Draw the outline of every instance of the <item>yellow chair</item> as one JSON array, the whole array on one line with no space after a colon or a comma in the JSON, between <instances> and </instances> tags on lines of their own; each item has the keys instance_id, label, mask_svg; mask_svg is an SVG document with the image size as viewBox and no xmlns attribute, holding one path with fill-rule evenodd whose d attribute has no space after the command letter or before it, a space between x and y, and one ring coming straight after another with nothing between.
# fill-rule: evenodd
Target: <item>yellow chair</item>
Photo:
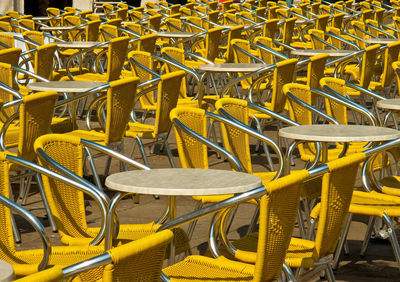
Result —
<instances>
[{"instance_id":1,"label":"yellow chair","mask_svg":"<svg viewBox=\"0 0 400 282\"><path fill-rule=\"evenodd\" d=\"M135 138L139 146L143 159L147 166L148 162L141 139L151 139L154 141L149 144L159 143L163 143L167 152L170 163L172 167L175 167L173 157L168 144L168 137L171 125L171 123L168 117L171 110L176 107L179 95L179 88L176 86L181 85L182 78L186 74L182 71L179 71L166 74L160 76L160 80L157 91L156 113L154 125L150 124L146 124L139 122L129 122L128 126L129 126L125 133L125 137ZM135 146L132 146L131 155L133 152Z\"/></svg>"},{"instance_id":2,"label":"yellow chair","mask_svg":"<svg viewBox=\"0 0 400 282\"><path fill-rule=\"evenodd\" d=\"M82 189L78 189L68 184L53 180L47 176L43 176L44 191L48 198L50 210L53 212L54 220L58 228L62 243L71 246L88 246L94 244L100 235L101 230L105 226L97 227L88 227L85 211L84 196L87 192ZM113 151L107 150L107 148L76 137L63 134L49 134L37 139L35 143L35 150L39 157L40 164L53 170L55 165L59 168L56 170L68 175L86 186L86 190L91 189L96 189L96 194L100 194L104 202L108 198L102 191L100 186L98 187L82 179L84 162L86 153L89 148L98 151L105 153L109 156L122 159L123 155ZM114 245L141 238L156 232L160 225L154 222L142 224L120 224L117 236L113 236L114 241ZM186 251L190 248L187 236L183 230L178 228L176 234L176 254ZM127 159L127 163L139 169L149 169L138 162ZM97 178L97 171L92 163L91 168L94 177Z\"/></svg>"},{"instance_id":3,"label":"yellow chair","mask_svg":"<svg viewBox=\"0 0 400 282\"><path fill-rule=\"evenodd\" d=\"M90 81L94 81L107 82L119 79L124 62L127 54L127 50L129 42L129 37L122 37L118 38L115 38L110 41L108 48L106 52L107 60L107 64L105 67L105 73L90 73L90 72L82 74L74 75L70 72L70 68L69 64L72 60L68 61L66 68L67 73L69 77L63 77L62 80ZM76 53L79 54L80 52Z\"/></svg>"},{"instance_id":4,"label":"yellow chair","mask_svg":"<svg viewBox=\"0 0 400 282\"><path fill-rule=\"evenodd\" d=\"M131 112L132 112L136 95L136 88L139 81L138 77L132 77L119 80L111 81L106 95L95 98L89 106L88 112L91 112L95 109L96 105L100 105L97 109L97 116L100 126L96 128L89 127L88 130L76 130L66 133L66 134L79 137L88 140L95 142L108 147L115 148L122 152L123 148L123 137L129 121ZM90 127L90 115L87 115L86 124ZM105 121L100 114L104 111L106 112ZM107 171L110 166L106 166Z\"/></svg>"},{"instance_id":5,"label":"yellow chair","mask_svg":"<svg viewBox=\"0 0 400 282\"><path fill-rule=\"evenodd\" d=\"M62 268L58 266L33 274L17 280L19 282L34 282L38 281L43 282L56 282L71 276L77 276L71 274L73 270L78 269L77 279L85 279L94 278L98 281L153 281L155 282L160 280L162 264L166 248L173 238L173 234L170 230L165 230L140 239L136 241L125 244L109 250L104 254L100 255L88 260L80 262L69 267ZM97 265L102 264L100 274L96 277L85 277L85 273L88 269L92 269L99 266ZM94 264L95 260L99 264Z\"/></svg>"},{"instance_id":6,"label":"yellow chair","mask_svg":"<svg viewBox=\"0 0 400 282\"><path fill-rule=\"evenodd\" d=\"M334 281L334 276L330 264L349 210L350 204L352 200L353 190L359 166L366 158L365 153L358 153L339 159L333 161L326 164L329 169L329 173L324 174L322 178L321 194L321 198L318 227L315 240L310 240L295 238L291 239L288 251L286 255L285 262L289 267L296 268L312 268L312 270L302 274L305 279L309 278L325 269L330 280ZM256 250L258 234L254 233L246 236L232 243L237 249L235 257L243 261L256 263ZM240 259L237 254L245 253ZM299 278L303 278L300 274Z\"/></svg>"},{"instance_id":7,"label":"yellow chair","mask_svg":"<svg viewBox=\"0 0 400 282\"><path fill-rule=\"evenodd\" d=\"M13 48L14 48L14 36L10 34L2 32L0 32L0 50L4 49Z\"/></svg>"},{"instance_id":8,"label":"yellow chair","mask_svg":"<svg viewBox=\"0 0 400 282\"><path fill-rule=\"evenodd\" d=\"M206 280L219 281L272 281L278 278L280 274L291 235L293 231L299 200L301 183L310 175L307 171L303 171L297 174L287 176L270 182L266 187L266 195L262 196L260 202L260 236L258 237L257 252L252 256L255 260L255 265L230 260L224 257L220 257L216 259L202 256L189 256L182 261L163 269L163 273L169 277L172 281L202 281ZM239 250L236 254L238 258L245 256L248 252Z\"/></svg>"}]
</instances>

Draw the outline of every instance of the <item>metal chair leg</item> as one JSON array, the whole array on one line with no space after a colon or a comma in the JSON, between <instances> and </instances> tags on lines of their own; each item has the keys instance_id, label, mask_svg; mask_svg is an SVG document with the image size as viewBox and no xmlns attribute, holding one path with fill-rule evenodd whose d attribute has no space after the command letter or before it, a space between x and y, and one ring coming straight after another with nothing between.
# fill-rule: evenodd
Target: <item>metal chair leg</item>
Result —
<instances>
[{"instance_id":1,"label":"metal chair leg","mask_svg":"<svg viewBox=\"0 0 400 282\"><path fill-rule=\"evenodd\" d=\"M353 214L349 213L346 220L342 233L336 248L336 252L335 252L333 261L332 265L333 269L337 269L337 268L339 264L340 255L347 237L348 232L351 224Z\"/></svg>"},{"instance_id":2,"label":"metal chair leg","mask_svg":"<svg viewBox=\"0 0 400 282\"><path fill-rule=\"evenodd\" d=\"M85 149L87 156L88 161L93 174L95 183L98 188L98 189L102 190L102 186L101 181L96 169L94 162L93 157L89 149L85 147L84 149Z\"/></svg>"},{"instance_id":3,"label":"metal chair leg","mask_svg":"<svg viewBox=\"0 0 400 282\"><path fill-rule=\"evenodd\" d=\"M334 274L332 268L330 264L328 262L326 269L326 275L329 282L334 282L335 280Z\"/></svg>"},{"instance_id":4,"label":"metal chair leg","mask_svg":"<svg viewBox=\"0 0 400 282\"><path fill-rule=\"evenodd\" d=\"M138 136L136 136L136 140L139 147L139 149L143 158L144 164L147 166L149 166L149 164L145 151L144 146L141 140ZM134 146L132 149L131 156L133 153Z\"/></svg>"},{"instance_id":5,"label":"metal chair leg","mask_svg":"<svg viewBox=\"0 0 400 282\"><path fill-rule=\"evenodd\" d=\"M388 228L387 230L389 235L389 239L391 243L399 270L400 270L400 247L395 233L394 228L389 217L384 213L382 217Z\"/></svg>"},{"instance_id":6,"label":"metal chair leg","mask_svg":"<svg viewBox=\"0 0 400 282\"><path fill-rule=\"evenodd\" d=\"M11 222L14 238L15 242L17 243L21 243L21 235L19 230L16 224L14 216L11 211L10 216L11 214ZM13 192L12 191L11 185L10 183L9 189L10 199L13 200L14 200Z\"/></svg>"},{"instance_id":7,"label":"metal chair leg","mask_svg":"<svg viewBox=\"0 0 400 282\"><path fill-rule=\"evenodd\" d=\"M365 235L362 245L360 253L360 256L365 256L365 254L367 250L368 244L371 238L372 233L375 223L376 219L374 216L370 216Z\"/></svg>"},{"instance_id":8,"label":"metal chair leg","mask_svg":"<svg viewBox=\"0 0 400 282\"><path fill-rule=\"evenodd\" d=\"M170 164L172 168L176 168L176 167L173 157L167 138L166 136L163 141L164 144L167 152L167 154L169 158Z\"/></svg>"},{"instance_id":9,"label":"metal chair leg","mask_svg":"<svg viewBox=\"0 0 400 282\"><path fill-rule=\"evenodd\" d=\"M24 193L22 198L21 205L26 205L27 198L31 187L31 184L32 176L28 176L25 182L25 179L24 182Z\"/></svg>"},{"instance_id":10,"label":"metal chair leg","mask_svg":"<svg viewBox=\"0 0 400 282\"><path fill-rule=\"evenodd\" d=\"M58 232L58 230L51 212L47 199L46 195L45 195L43 183L41 178L40 174L36 174L35 177L38 184L38 188L42 198L43 203L45 207L49 222L51 226L53 232Z\"/></svg>"},{"instance_id":11,"label":"metal chair leg","mask_svg":"<svg viewBox=\"0 0 400 282\"><path fill-rule=\"evenodd\" d=\"M193 234L195 227L197 223L197 220L193 220L195 221L190 222L189 227L188 225L187 233L189 240L190 240ZM197 210L201 208L202 208L203 205L201 201L197 201L199 202L196 204L195 210Z\"/></svg>"}]
</instances>

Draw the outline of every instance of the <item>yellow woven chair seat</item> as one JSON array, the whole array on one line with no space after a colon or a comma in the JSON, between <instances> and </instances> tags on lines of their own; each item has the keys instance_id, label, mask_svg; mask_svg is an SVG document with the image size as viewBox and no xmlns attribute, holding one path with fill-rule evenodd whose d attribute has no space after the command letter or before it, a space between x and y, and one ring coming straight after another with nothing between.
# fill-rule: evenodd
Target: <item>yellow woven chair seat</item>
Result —
<instances>
[{"instance_id":1,"label":"yellow woven chair seat","mask_svg":"<svg viewBox=\"0 0 400 282\"><path fill-rule=\"evenodd\" d=\"M107 82L107 78L106 74L92 73L84 73L86 74L75 75L74 78L75 81L94 81L103 82Z\"/></svg>"},{"instance_id":2,"label":"yellow woven chair seat","mask_svg":"<svg viewBox=\"0 0 400 282\"><path fill-rule=\"evenodd\" d=\"M379 91L383 89L382 84L381 82L373 81L371 81L369 85L369 89L373 91Z\"/></svg>"},{"instance_id":3,"label":"yellow woven chair seat","mask_svg":"<svg viewBox=\"0 0 400 282\"><path fill-rule=\"evenodd\" d=\"M61 56L65 56L68 57L75 54L76 53L80 51L77 49L63 49L65 50L60 50L59 53Z\"/></svg>"},{"instance_id":4,"label":"yellow woven chair seat","mask_svg":"<svg viewBox=\"0 0 400 282\"><path fill-rule=\"evenodd\" d=\"M315 245L313 241L306 240L292 237L290 243L288 251L285 258L285 263L289 266L295 268L311 268L314 264L313 254ZM232 243L238 250L236 254L236 257L241 260L250 263L255 263L256 259L256 254L258 239L258 232L257 232L246 235Z\"/></svg>"},{"instance_id":5,"label":"yellow woven chair seat","mask_svg":"<svg viewBox=\"0 0 400 282\"><path fill-rule=\"evenodd\" d=\"M400 177L398 176L387 176L389 177L385 177L379 181L383 186L382 189L382 193L395 196L400 196Z\"/></svg>"},{"instance_id":6,"label":"yellow woven chair seat","mask_svg":"<svg viewBox=\"0 0 400 282\"><path fill-rule=\"evenodd\" d=\"M63 118L65 117L58 118L56 117L52 119L51 126L51 132L54 133L64 133L72 131L74 127L74 122L71 118L67 117Z\"/></svg>"},{"instance_id":7,"label":"yellow woven chair seat","mask_svg":"<svg viewBox=\"0 0 400 282\"><path fill-rule=\"evenodd\" d=\"M249 264L227 260L223 256L216 259L200 256L189 256L182 261L166 268L162 270L170 279L170 281L207 281L205 280L214 281L253 281L254 266Z\"/></svg>"},{"instance_id":8,"label":"yellow woven chair seat","mask_svg":"<svg viewBox=\"0 0 400 282\"><path fill-rule=\"evenodd\" d=\"M299 149L302 161L310 161L314 160L315 156L315 152L313 143L308 143L313 147L311 148L307 145L306 147L302 144L299 145ZM332 148L328 149L328 161L331 161L337 159L339 155L342 151L342 145L338 143L337 148ZM363 151L366 149L362 147L366 144L364 143L352 143L354 144L350 144L349 148L347 150L346 155L347 155Z\"/></svg>"},{"instance_id":9,"label":"yellow woven chair seat","mask_svg":"<svg viewBox=\"0 0 400 282\"><path fill-rule=\"evenodd\" d=\"M289 45L297 49L313 49L312 43L311 42L307 42L295 41L297 42L293 42Z\"/></svg>"},{"instance_id":10,"label":"yellow woven chair seat","mask_svg":"<svg viewBox=\"0 0 400 282\"><path fill-rule=\"evenodd\" d=\"M137 135L141 138L149 139L153 139L157 137L155 136L154 131L155 127L154 125L139 123L141 122L129 122L129 127L127 131L125 132L125 136L135 138Z\"/></svg>"},{"instance_id":11,"label":"yellow woven chair seat","mask_svg":"<svg viewBox=\"0 0 400 282\"><path fill-rule=\"evenodd\" d=\"M383 194L378 192L373 191L369 193L360 191L354 191L350 207L349 212L354 213L368 215L377 216L382 217L383 213L389 216L400 216L400 198L395 196Z\"/></svg>"},{"instance_id":12,"label":"yellow woven chair seat","mask_svg":"<svg viewBox=\"0 0 400 282\"><path fill-rule=\"evenodd\" d=\"M400 197L393 196L380 193L375 191L369 192L358 191L354 191L349 211L351 213L382 217L383 213L389 216L400 216ZM320 209L320 204L317 204L313 209L309 215L314 218L318 218Z\"/></svg>"},{"instance_id":13,"label":"yellow woven chair seat","mask_svg":"<svg viewBox=\"0 0 400 282\"><path fill-rule=\"evenodd\" d=\"M104 253L104 246L91 246L84 249L80 246L81 247L67 246L53 246L49 260L48 266L58 265L63 266L67 266L98 255ZM7 262L13 265L16 277L23 276L38 272L38 265L43 257L43 250L26 250L24 251L16 251L12 257L14 259L10 260L8 257Z\"/></svg>"},{"instance_id":14,"label":"yellow woven chair seat","mask_svg":"<svg viewBox=\"0 0 400 282\"><path fill-rule=\"evenodd\" d=\"M73 131L65 133L68 135L76 136L90 141L95 142L99 144L104 146L106 145L104 141L105 137L105 133L101 130L90 130L92 131L84 130L75 130Z\"/></svg>"},{"instance_id":15,"label":"yellow woven chair seat","mask_svg":"<svg viewBox=\"0 0 400 282\"><path fill-rule=\"evenodd\" d=\"M257 117L255 118L262 119L270 119L272 118L268 115L263 113L260 113L259 111L251 109L249 109L249 117L252 118ZM267 102L262 106L268 109L272 109L272 104L268 102ZM286 103L284 108L287 112L289 109L289 107L288 103ZM262 86L264 84L263 82Z\"/></svg>"}]
</instances>

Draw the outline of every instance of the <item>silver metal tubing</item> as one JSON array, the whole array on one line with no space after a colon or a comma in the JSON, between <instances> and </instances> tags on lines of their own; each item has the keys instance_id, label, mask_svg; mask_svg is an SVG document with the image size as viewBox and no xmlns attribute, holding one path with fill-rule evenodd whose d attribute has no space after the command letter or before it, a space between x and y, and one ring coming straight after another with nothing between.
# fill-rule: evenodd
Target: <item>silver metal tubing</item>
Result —
<instances>
[{"instance_id":1,"label":"silver metal tubing","mask_svg":"<svg viewBox=\"0 0 400 282\"><path fill-rule=\"evenodd\" d=\"M373 97L374 98L378 100L384 100L388 99L368 89L364 88L360 86L347 81L346 82L345 80L346 86L350 86L350 87L363 93Z\"/></svg>"},{"instance_id":2,"label":"silver metal tubing","mask_svg":"<svg viewBox=\"0 0 400 282\"><path fill-rule=\"evenodd\" d=\"M30 169L41 174L48 176L48 177L57 179L67 184L72 186L81 191L88 194L95 199L99 206L102 214L102 220L101 227L99 233L93 240L89 245L95 245L99 243L102 239L104 235L105 229L105 220L107 212L108 207L107 203L104 202L102 197L100 197L99 192L92 189L92 188L82 184L81 182L78 182L65 176L48 169L32 162L10 155L6 155L6 159L13 163L17 164Z\"/></svg>"},{"instance_id":3,"label":"silver metal tubing","mask_svg":"<svg viewBox=\"0 0 400 282\"><path fill-rule=\"evenodd\" d=\"M107 213L105 233L105 246L104 244L105 251L109 250L112 246L112 241L114 237L114 235L117 236L118 234L119 228L119 224L117 227L114 234L114 217L116 208L119 202L125 197L131 194L132 193L117 193L113 198L110 203L109 209L108 209Z\"/></svg>"},{"instance_id":4,"label":"silver metal tubing","mask_svg":"<svg viewBox=\"0 0 400 282\"><path fill-rule=\"evenodd\" d=\"M268 115L285 123L289 125L295 126L300 124L284 116L274 112L266 108L256 104L249 102L248 103L248 107L255 110L259 111Z\"/></svg>"},{"instance_id":5,"label":"silver metal tubing","mask_svg":"<svg viewBox=\"0 0 400 282\"><path fill-rule=\"evenodd\" d=\"M5 123L3 125L1 129L0 136L0 148L2 151L6 151L5 144L5 138L6 132L8 128L14 120L16 120L19 116L19 112L15 113L7 119Z\"/></svg>"},{"instance_id":6,"label":"silver metal tubing","mask_svg":"<svg viewBox=\"0 0 400 282\"><path fill-rule=\"evenodd\" d=\"M393 35L388 32L381 29L371 24L367 23L365 23L366 26L377 31L381 33L383 33L387 36L391 38L397 39L395 38L397 37Z\"/></svg>"},{"instance_id":7,"label":"silver metal tubing","mask_svg":"<svg viewBox=\"0 0 400 282\"><path fill-rule=\"evenodd\" d=\"M135 60L133 56L132 55L129 59L129 61L133 64L138 66L149 73L156 77L158 77L161 75L156 72L148 68L136 60Z\"/></svg>"},{"instance_id":8,"label":"silver metal tubing","mask_svg":"<svg viewBox=\"0 0 400 282\"><path fill-rule=\"evenodd\" d=\"M240 47L235 44L233 44L233 48L236 53L239 52L244 54L252 59L257 62L263 64L265 64L265 62L261 59L247 51Z\"/></svg>"},{"instance_id":9,"label":"silver metal tubing","mask_svg":"<svg viewBox=\"0 0 400 282\"><path fill-rule=\"evenodd\" d=\"M30 212L26 210L9 199L2 195L0 195L0 203L11 209L12 211L16 212L31 224L35 230L35 231L39 233L40 237L43 247L43 257L38 267L38 271L45 269L48 263L49 258L51 251L51 244L47 236L44 228L40 221Z\"/></svg>"},{"instance_id":10,"label":"silver metal tubing","mask_svg":"<svg viewBox=\"0 0 400 282\"><path fill-rule=\"evenodd\" d=\"M254 46L261 49L269 52L275 56L276 56L284 60L289 59L288 57L283 54L282 54L267 46L259 42L260 43L256 43L250 42L250 45Z\"/></svg>"},{"instance_id":11,"label":"silver metal tubing","mask_svg":"<svg viewBox=\"0 0 400 282\"><path fill-rule=\"evenodd\" d=\"M109 264L113 262L111 257L109 253L104 253L104 254L97 256L67 267L63 268L62 272L63 272L64 277L63 278L71 277L83 272L93 269L102 265Z\"/></svg>"},{"instance_id":12,"label":"silver metal tubing","mask_svg":"<svg viewBox=\"0 0 400 282\"><path fill-rule=\"evenodd\" d=\"M176 228L182 225L192 221L208 215L219 211L232 205L241 203L245 202L254 198L260 197L266 193L265 186L261 186L244 193L232 197L226 200L213 204L206 206L201 209L197 210L171 220L163 224L157 231L163 231L161 230Z\"/></svg>"},{"instance_id":13,"label":"silver metal tubing","mask_svg":"<svg viewBox=\"0 0 400 282\"><path fill-rule=\"evenodd\" d=\"M329 87L330 86L325 85L323 89L327 89L330 93L327 93L320 90L319 89L311 88L311 91L323 97L326 97L357 112L365 116L369 121L370 125L374 126L378 126L378 122L375 116L370 112L366 109L348 98L341 95Z\"/></svg>"},{"instance_id":14,"label":"silver metal tubing","mask_svg":"<svg viewBox=\"0 0 400 282\"><path fill-rule=\"evenodd\" d=\"M136 168L146 170L150 170L150 168L132 159L127 157L122 154L115 151L107 147L103 146L91 141L83 139L81 139L81 143L89 148L96 150L108 155L112 156L112 157L117 159L130 165L135 167Z\"/></svg>"},{"instance_id":15,"label":"silver metal tubing","mask_svg":"<svg viewBox=\"0 0 400 282\"><path fill-rule=\"evenodd\" d=\"M40 81L46 82L50 82L51 81L38 75L30 71L14 66L12 66L12 69L25 74L30 76ZM17 92L16 90L15 92Z\"/></svg>"},{"instance_id":16,"label":"silver metal tubing","mask_svg":"<svg viewBox=\"0 0 400 282\"><path fill-rule=\"evenodd\" d=\"M0 108L3 109L10 107L13 107L18 105L22 103L23 103L23 99L22 98L20 99L13 100L4 104L2 104L4 105Z\"/></svg>"},{"instance_id":17,"label":"silver metal tubing","mask_svg":"<svg viewBox=\"0 0 400 282\"><path fill-rule=\"evenodd\" d=\"M312 38L324 44L325 45L330 47L336 50L339 50L339 48L324 40L320 38L313 34L310 34L311 38Z\"/></svg>"},{"instance_id":18,"label":"silver metal tubing","mask_svg":"<svg viewBox=\"0 0 400 282\"><path fill-rule=\"evenodd\" d=\"M208 139L193 131L189 128L185 126L182 122L175 118L173 120L174 125L178 127L186 133L190 135L197 140L221 154L227 157L236 170L239 171L243 172L244 170L243 166L242 165L238 159L232 154L228 151L221 147L208 140Z\"/></svg>"},{"instance_id":19,"label":"silver metal tubing","mask_svg":"<svg viewBox=\"0 0 400 282\"><path fill-rule=\"evenodd\" d=\"M200 61L201 61L208 64L213 64L215 63L211 61L198 55L191 52L185 51L185 54L189 54L188 55L197 59Z\"/></svg>"},{"instance_id":20,"label":"silver metal tubing","mask_svg":"<svg viewBox=\"0 0 400 282\"><path fill-rule=\"evenodd\" d=\"M277 144L273 140L268 137L261 134L257 131L245 124L235 118L228 113L223 109L219 109L219 112L223 113L223 116L218 115L210 112L206 112L207 115L220 122L222 122L243 131L251 136L260 140L273 148L278 158L279 166L273 179L279 178L283 172L284 162L284 158L282 152Z\"/></svg>"},{"instance_id":21,"label":"silver metal tubing","mask_svg":"<svg viewBox=\"0 0 400 282\"><path fill-rule=\"evenodd\" d=\"M290 92L286 92L288 93L285 93L288 98L306 109L325 118L326 119L330 122L334 124L339 124L339 122L335 119L321 111L317 110L317 109L301 100L294 95Z\"/></svg>"},{"instance_id":22,"label":"silver metal tubing","mask_svg":"<svg viewBox=\"0 0 400 282\"><path fill-rule=\"evenodd\" d=\"M343 38L342 37L330 32L325 32L325 34L342 42L353 47L357 50L361 50L361 48L355 44L350 41L347 40Z\"/></svg>"}]
</instances>

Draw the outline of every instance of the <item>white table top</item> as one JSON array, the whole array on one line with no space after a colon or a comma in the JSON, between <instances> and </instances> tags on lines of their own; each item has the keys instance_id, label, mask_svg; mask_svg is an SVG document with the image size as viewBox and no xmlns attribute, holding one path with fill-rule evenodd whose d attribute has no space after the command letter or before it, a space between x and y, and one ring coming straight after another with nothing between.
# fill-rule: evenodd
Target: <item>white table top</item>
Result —
<instances>
[{"instance_id":1,"label":"white table top","mask_svg":"<svg viewBox=\"0 0 400 282\"><path fill-rule=\"evenodd\" d=\"M70 48L83 49L90 48L102 42L96 41L72 41L70 42L56 42L57 46L60 48ZM104 44L104 45L99 46L99 48L104 48L108 47L108 44Z\"/></svg>"},{"instance_id":2,"label":"white table top","mask_svg":"<svg viewBox=\"0 0 400 282\"><path fill-rule=\"evenodd\" d=\"M78 93L85 92L93 88L106 84L105 82L87 81L52 81L48 82L38 82L30 83L26 86L29 90L38 91L52 91L72 93Z\"/></svg>"},{"instance_id":3,"label":"white table top","mask_svg":"<svg viewBox=\"0 0 400 282\"><path fill-rule=\"evenodd\" d=\"M190 196L203 195L220 195L236 193L242 193L261 186L262 183L260 178L251 174L236 172L228 170L171 168L171 169L136 170L117 173L107 177L105 184L110 189L122 192L159 195L179 196L180 195Z\"/></svg>"},{"instance_id":4,"label":"white table top","mask_svg":"<svg viewBox=\"0 0 400 282\"><path fill-rule=\"evenodd\" d=\"M14 270L11 264L8 263L2 260L0 260L0 282L7 282L12 281L15 279Z\"/></svg>"},{"instance_id":5,"label":"white table top","mask_svg":"<svg viewBox=\"0 0 400 282\"><path fill-rule=\"evenodd\" d=\"M52 17L44 16L38 16L36 17L32 17L32 20L37 21L50 21L48 20L52 19Z\"/></svg>"},{"instance_id":6,"label":"white table top","mask_svg":"<svg viewBox=\"0 0 400 282\"><path fill-rule=\"evenodd\" d=\"M156 32L155 34L160 37L171 38L189 38L196 35L196 33L184 32Z\"/></svg>"},{"instance_id":7,"label":"white table top","mask_svg":"<svg viewBox=\"0 0 400 282\"><path fill-rule=\"evenodd\" d=\"M316 142L358 142L381 141L389 141L400 137L400 131L394 129L383 127L379 127L360 125L331 125L326 124L322 125L310 125L292 126L279 129L279 136L291 139L298 140Z\"/></svg>"},{"instance_id":8,"label":"white table top","mask_svg":"<svg viewBox=\"0 0 400 282\"><path fill-rule=\"evenodd\" d=\"M361 40L365 43L370 44L387 44L395 42L400 41L400 39L388 38L368 38L370 39L365 39Z\"/></svg>"},{"instance_id":9,"label":"white table top","mask_svg":"<svg viewBox=\"0 0 400 282\"><path fill-rule=\"evenodd\" d=\"M198 71L213 72L253 72L265 67L270 66L269 64L244 63L224 63L222 64L209 64L199 65L198 67Z\"/></svg>"},{"instance_id":10,"label":"white table top","mask_svg":"<svg viewBox=\"0 0 400 282\"><path fill-rule=\"evenodd\" d=\"M391 110L400 110L400 98L394 98L392 99L380 100L376 102L377 107L384 109Z\"/></svg>"},{"instance_id":11,"label":"white table top","mask_svg":"<svg viewBox=\"0 0 400 282\"><path fill-rule=\"evenodd\" d=\"M309 56L309 57L317 55L326 53L327 54L331 57L342 57L352 53L356 51L348 50L333 50L329 49L325 50L321 49L297 49L299 50L295 50L291 51L291 54L297 56Z\"/></svg>"},{"instance_id":12,"label":"white table top","mask_svg":"<svg viewBox=\"0 0 400 282\"><path fill-rule=\"evenodd\" d=\"M74 29L85 29L85 26L82 26L78 28L75 26L46 26L42 26L39 28L43 31L66 31Z\"/></svg>"}]
</instances>

